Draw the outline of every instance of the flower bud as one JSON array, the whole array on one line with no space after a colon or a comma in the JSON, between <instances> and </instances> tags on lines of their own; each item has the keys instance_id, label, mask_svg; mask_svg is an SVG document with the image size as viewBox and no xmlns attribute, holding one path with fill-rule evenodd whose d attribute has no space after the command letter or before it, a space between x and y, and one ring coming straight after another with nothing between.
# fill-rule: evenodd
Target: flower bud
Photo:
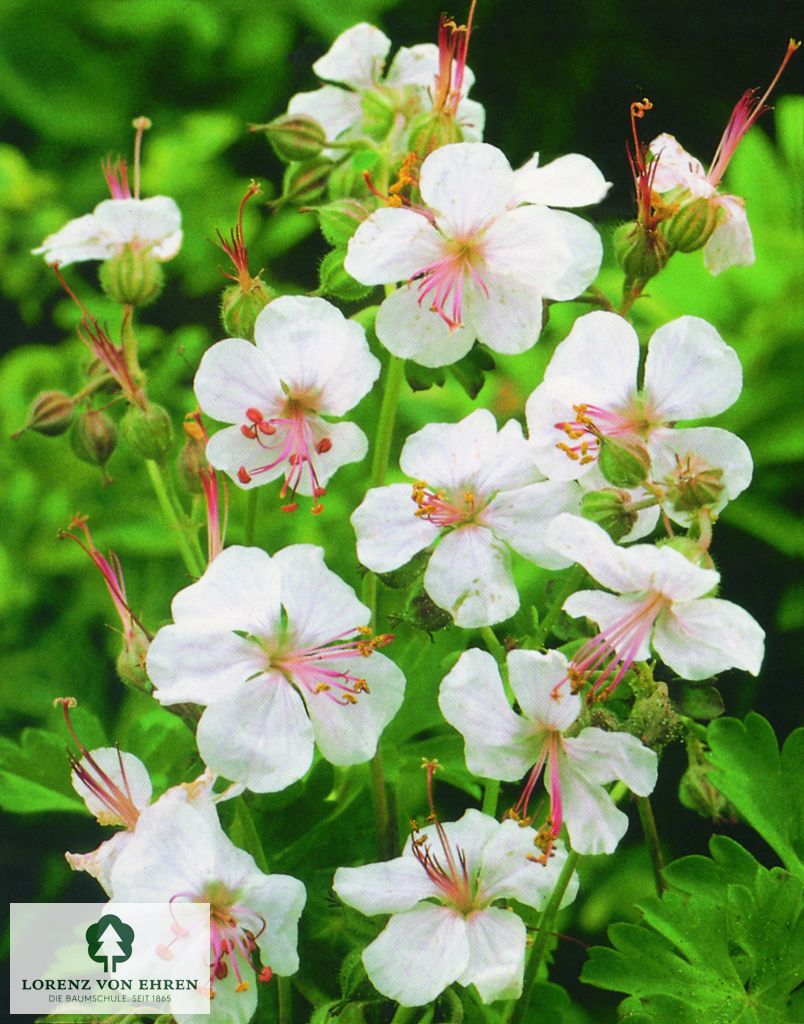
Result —
<instances>
[{"instance_id":1,"label":"flower bud","mask_svg":"<svg viewBox=\"0 0 804 1024\"><path fill-rule=\"evenodd\" d=\"M258 315L275 296L260 277L250 278L250 285L244 289L238 282L224 289L221 302L221 319L224 329L232 337L253 340L254 326Z\"/></svg>"},{"instance_id":2,"label":"flower bud","mask_svg":"<svg viewBox=\"0 0 804 1024\"><path fill-rule=\"evenodd\" d=\"M333 246L345 246L360 224L368 217L369 212L361 202L350 198L344 198L313 208L319 219L320 229L326 240Z\"/></svg>"},{"instance_id":3,"label":"flower bud","mask_svg":"<svg viewBox=\"0 0 804 1024\"><path fill-rule=\"evenodd\" d=\"M625 728L640 739L642 743L659 752L671 742L679 738L683 731L681 724L670 700L666 684L654 681L654 691L645 695L637 696L630 712Z\"/></svg>"},{"instance_id":4,"label":"flower bud","mask_svg":"<svg viewBox=\"0 0 804 1024\"><path fill-rule=\"evenodd\" d=\"M666 546L672 548L680 553L695 566L705 569L717 569L710 554L705 550L694 540L688 537L675 536L658 542L659 546Z\"/></svg>"},{"instance_id":5,"label":"flower bud","mask_svg":"<svg viewBox=\"0 0 804 1024\"><path fill-rule=\"evenodd\" d=\"M723 210L718 203L707 198L699 197L682 204L676 213L662 223L661 228L663 234L672 248L683 253L693 252L703 247L709 239L722 218Z\"/></svg>"},{"instance_id":6,"label":"flower bud","mask_svg":"<svg viewBox=\"0 0 804 1024\"><path fill-rule=\"evenodd\" d=\"M134 635L124 637L120 652L116 660L116 669L118 676L123 683L145 693L150 693L153 689L146 670L146 658L149 645L148 639L139 627L135 627Z\"/></svg>"},{"instance_id":7,"label":"flower bud","mask_svg":"<svg viewBox=\"0 0 804 1024\"><path fill-rule=\"evenodd\" d=\"M631 502L631 496L628 491L613 488L584 493L581 502L581 515L599 525L616 541L627 535L636 523L638 515L635 510L628 508Z\"/></svg>"},{"instance_id":8,"label":"flower bud","mask_svg":"<svg viewBox=\"0 0 804 1024\"><path fill-rule=\"evenodd\" d=\"M372 290L372 286L367 286L356 280L345 270L344 264L346 253L344 247L332 251L325 256L319 267L319 275L320 285L317 294L332 296L347 301L358 301L366 297Z\"/></svg>"},{"instance_id":9,"label":"flower bud","mask_svg":"<svg viewBox=\"0 0 804 1024\"><path fill-rule=\"evenodd\" d=\"M121 423L124 439L130 447L144 458L160 462L170 451L173 439L173 429L170 417L166 409L159 404L151 403L144 409L134 405L130 406Z\"/></svg>"},{"instance_id":10,"label":"flower bud","mask_svg":"<svg viewBox=\"0 0 804 1024\"><path fill-rule=\"evenodd\" d=\"M616 487L633 487L639 485L646 479L651 463L647 449L643 443L633 438L615 438L604 436L600 438L600 448L598 458L598 465L606 480Z\"/></svg>"},{"instance_id":11,"label":"flower bud","mask_svg":"<svg viewBox=\"0 0 804 1024\"><path fill-rule=\"evenodd\" d=\"M708 775L712 767L705 755L707 751L704 742L691 732L687 739L688 767L681 779L679 787L679 799L682 805L713 821L736 820L736 814L732 805L709 780Z\"/></svg>"},{"instance_id":12,"label":"flower bud","mask_svg":"<svg viewBox=\"0 0 804 1024\"><path fill-rule=\"evenodd\" d=\"M627 281L645 282L660 272L668 261L672 253L666 240L659 231L646 229L635 220L619 226L614 233L614 245L616 258L624 273Z\"/></svg>"},{"instance_id":13,"label":"flower bud","mask_svg":"<svg viewBox=\"0 0 804 1024\"><path fill-rule=\"evenodd\" d=\"M260 131L264 132L280 160L289 163L296 161L303 161L319 156L326 143L326 136L321 125L311 117L301 114L283 115L266 124L249 126L249 130L253 132Z\"/></svg>"},{"instance_id":14,"label":"flower bud","mask_svg":"<svg viewBox=\"0 0 804 1024\"><path fill-rule=\"evenodd\" d=\"M80 415L73 423L70 432L70 444L76 456L86 463L104 468L117 444L118 430L114 421L104 411L88 410Z\"/></svg>"},{"instance_id":15,"label":"flower bud","mask_svg":"<svg viewBox=\"0 0 804 1024\"><path fill-rule=\"evenodd\" d=\"M67 431L72 422L75 409L75 402L71 397L61 391L46 391L36 397L30 407L27 421L23 427L12 435L12 439L16 440L28 429L47 436L57 436Z\"/></svg>"},{"instance_id":16,"label":"flower bud","mask_svg":"<svg viewBox=\"0 0 804 1024\"><path fill-rule=\"evenodd\" d=\"M684 459L679 459L675 468L665 481L667 485L667 499L677 510L691 512L715 503L724 490L723 478L724 474L723 469L709 466L704 460L691 455Z\"/></svg>"},{"instance_id":17,"label":"flower bud","mask_svg":"<svg viewBox=\"0 0 804 1024\"><path fill-rule=\"evenodd\" d=\"M138 306L148 305L156 299L162 290L164 279L161 263L157 260L145 249L126 245L121 251L101 264L99 272L100 284L106 294L116 303Z\"/></svg>"},{"instance_id":18,"label":"flower bud","mask_svg":"<svg viewBox=\"0 0 804 1024\"><path fill-rule=\"evenodd\" d=\"M430 111L417 117L413 120L408 138L408 149L416 153L422 161L433 151L445 145L463 141L463 132L454 117L447 113Z\"/></svg>"},{"instance_id":19,"label":"flower bud","mask_svg":"<svg viewBox=\"0 0 804 1024\"><path fill-rule=\"evenodd\" d=\"M361 98L362 123L363 129L370 138L379 141L385 140L388 136L394 123L397 107L393 94L388 91L377 88L363 91Z\"/></svg>"},{"instance_id":20,"label":"flower bud","mask_svg":"<svg viewBox=\"0 0 804 1024\"><path fill-rule=\"evenodd\" d=\"M328 192L331 200L354 199L364 201L371 197L371 192L364 176L364 170L370 170L372 174L382 173L383 169L378 161L370 168L361 167L361 161L353 157L336 166L330 176L328 183ZM361 156L372 151L362 151Z\"/></svg>"},{"instance_id":21,"label":"flower bud","mask_svg":"<svg viewBox=\"0 0 804 1024\"><path fill-rule=\"evenodd\" d=\"M119 384L110 373L106 364L99 357L93 357L86 367L85 374L88 384L92 385L92 390L97 392L112 393L119 391Z\"/></svg>"},{"instance_id":22,"label":"flower bud","mask_svg":"<svg viewBox=\"0 0 804 1024\"><path fill-rule=\"evenodd\" d=\"M286 170L283 181L283 190L280 202L290 202L301 205L316 201L324 194L329 176L334 166L333 161L323 158L315 158L306 162L289 164Z\"/></svg>"}]
</instances>

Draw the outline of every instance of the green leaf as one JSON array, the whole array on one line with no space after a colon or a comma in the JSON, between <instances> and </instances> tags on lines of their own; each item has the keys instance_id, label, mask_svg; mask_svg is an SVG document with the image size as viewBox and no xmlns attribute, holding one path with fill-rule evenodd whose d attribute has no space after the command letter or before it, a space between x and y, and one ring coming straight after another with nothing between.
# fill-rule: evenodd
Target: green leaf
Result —
<instances>
[{"instance_id":1,"label":"green leaf","mask_svg":"<svg viewBox=\"0 0 804 1024\"><path fill-rule=\"evenodd\" d=\"M44 729L28 728L22 733L19 747L8 739L0 738L0 805L4 810L19 813L34 813L50 811L65 811L86 813L85 804L72 788L64 740Z\"/></svg>"},{"instance_id":2,"label":"green leaf","mask_svg":"<svg viewBox=\"0 0 804 1024\"><path fill-rule=\"evenodd\" d=\"M485 375L496 367L495 360L489 351L476 344L466 356L449 366L449 370L470 398L474 400L480 392L485 382Z\"/></svg>"},{"instance_id":3,"label":"green leaf","mask_svg":"<svg viewBox=\"0 0 804 1024\"><path fill-rule=\"evenodd\" d=\"M679 711L685 715L697 720L709 720L719 717L724 712L724 702L719 690L711 684L697 684L693 683L682 686L679 691L678 700Z\"/></svg>"},{"instance_id":4,"label":"green leaf","mask_svg":"<svg viewBox=\"0 0 804 1024\"><path fill-rule=\"evenodd\" d=\"M614 924L608 932L614 948L594 947L582 973L582 980L605 989L629 994L620 1007L622 1019L643 1021L647 1024L793 1024L790 1012L792 994L804 977L804 886L795 876L778 868L768 871L735 842L716 837L710 844L713 859L697 856L683 858L667 866L665 877L671 888L660 898L650 898L638 904L643 914L642 924Z\"/></svg>"},{"instance_id":5,"label":"green leaf","mask_svg":"<svg viewBox=\"0 0 804 1024\"><path fill-rule=\"evenodd\" d=\"M804 878L802 847L804 840L804 728L799 728L789 735L780 756L776 738L771 725L761 716L751 711L742 722L733 718L724 718L711 723L707 730L708 758L715 770L709 773L710 780L746 820L772 847L788 869L799 877Z\"/></svg>"}]
</instances>

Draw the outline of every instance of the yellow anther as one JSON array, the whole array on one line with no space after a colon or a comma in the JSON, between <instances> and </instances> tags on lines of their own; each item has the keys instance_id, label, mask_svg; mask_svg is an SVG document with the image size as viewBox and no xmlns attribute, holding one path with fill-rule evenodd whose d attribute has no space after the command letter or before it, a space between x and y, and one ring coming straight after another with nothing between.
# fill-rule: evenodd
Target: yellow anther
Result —
<instances>
[{"instance_id":1,"label":"yellow anther","mask_svg":"<svg viewBox=\"0 0 804 1024\"><path fill-rule=\"evenodd\" d=\"M322 682L315 686L313 691L315 694L322 693L330 691L331 687L329 684Z\"/></svg>"},{"instance_id":2,"label":"yellow anther","mask_svg":"<svg viewBox=\"0 0 804 1024\"><path fill-rule=\"evenodd\" d=\"M235 987L235 991L239 993L244 992L248 990L249 986L248 982L242 979Z\"/></svg>"}]
</instances>

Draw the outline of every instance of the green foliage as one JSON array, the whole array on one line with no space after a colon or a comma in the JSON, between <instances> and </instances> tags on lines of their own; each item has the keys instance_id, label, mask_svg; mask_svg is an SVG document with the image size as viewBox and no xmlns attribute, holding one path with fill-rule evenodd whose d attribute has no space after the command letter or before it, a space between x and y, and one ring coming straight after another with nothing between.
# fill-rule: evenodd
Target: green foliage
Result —
<instances>
[{"instance_id":1,"label":"green foliage","mask_svg":"<svg viewBox=\"0 0 804 1024\"><path fill-rule=\"evenodd\" d=\"M711 723L707 731L708 757L714 769L708 773L710 780L746 820L773 848L789 871L804 879L804 726L789 734L781 753L772 726L761 716L751 711L742 722L733 718L724 718Z\"/></svg>"},{"instance_id":2,"label":"green foliage","mask_svg":"<svg viewBox=\"0 0 804 1024\"><path fill-rule=\"evenodd\" d=\"M794 876L778 868L767 871L738 844L721 836L710 840L711 859L700 856L685 857L665 867L665 878L670 887L661 898L651 898L638 903L643 915L642 924L615 924L608 932L614 948L593 947L581 980L604 989L629 993L620 1010L622 1019L641 1024L792 1024L791 995L804 977L804 886Z\"/></svg>"}]
</instances>

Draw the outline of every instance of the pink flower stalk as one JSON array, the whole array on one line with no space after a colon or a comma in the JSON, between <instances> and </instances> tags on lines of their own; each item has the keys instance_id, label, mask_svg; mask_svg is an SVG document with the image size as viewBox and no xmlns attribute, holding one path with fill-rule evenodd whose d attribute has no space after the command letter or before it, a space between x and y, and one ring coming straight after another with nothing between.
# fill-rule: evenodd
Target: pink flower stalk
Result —
<instances>
[{"instance_id":1,"label":"pink flower stalk","mask_svg":"<svg viewBox=\"0 0 804 1024\"><path fill-rule=\"evenodd\" d=\"M462 95L468 49L471 33L476 0L472 1L466 25L458 25L455 21L444 14L440 15L438 35L438 70L434 84L433 107L434 111L456 116Z\"/></svg>"},{"instance_id":2,"label":"pink flower stalk","mask_svg":"<svg viewBox=\"0 0 804 1024\"><path fill-rule=\"evenodd\" d=\"M123 635L127 646L143 635L149 640L151 635L130 608L126 597L125 584L121 563L115 553L110 550L108 559L98 550L93 541L87 523L88 517L77 515L70 522L71 527L82 532L84 536L84 541L75 533L65 530L59 531L59 537L73 539L91 559L103 576L105 584L114 604L123 628Z\"/></svg>"},{"instance_id":3,"label":"pink flower stalk","mask_svg":"<svg viewBox=\"0 0 804 1024\"><path fill-rule=\"evenodd\" d=\"M59 282L82 314L80 325L77 329L78 337L105 367L116 382L129 402L144 408L147 405L145 395L134 380L123 349L114 345L107 333L84 305L68 284L61 271L58 263L53 263L52 267Z\"/></svg>"},{"instance_id":4,"label":"pink flower stalk","mask_svg":"<svg viewBox=\"0 0 804 1024\"><path fill-rule=\"evenodd\" d=\"M101 766L98 761L79 739L70 718L70 710L77 706L77 700L73 697L55 698L53 706L61 706L68 731L79 752L80 757L68 750L68 757L74 780L83 786L94 803L96 815L102 823L123 825L128 830L134 829L140 814L140 808L132 793L127 776L123 757L118 747L117 759L123 786L119 786Z\"/></svg>"},{"instance_id":5,"label":"pink flower stalk","mask_svg":"<svg viewBox=\"0 0 804 1024\"><path fill-rule=\"evenodd\" d=\"M719 184L738 145L760 116L771 109L766 102L779 80L785 68L793 55L800 47L800 42L790 39L783 59L773 79L761 97L756 99L760 89L754 88L746 90L734 108L706 175L707 180L715 187Z\"/></svg>"}]
</instances>

